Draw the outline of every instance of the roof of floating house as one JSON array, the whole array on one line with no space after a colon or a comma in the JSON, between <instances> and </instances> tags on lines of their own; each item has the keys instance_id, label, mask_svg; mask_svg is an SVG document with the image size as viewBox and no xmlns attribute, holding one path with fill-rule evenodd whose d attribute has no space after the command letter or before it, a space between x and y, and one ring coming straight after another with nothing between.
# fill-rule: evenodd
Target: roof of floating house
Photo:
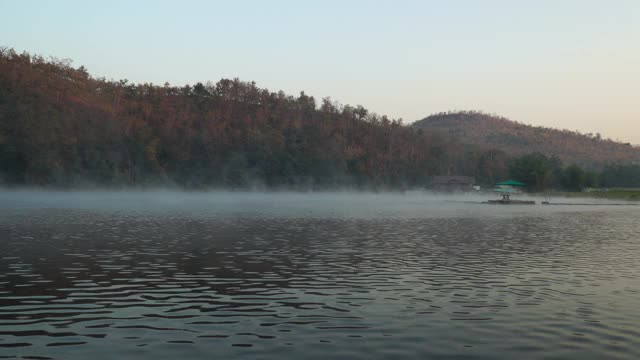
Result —
<instances>
[{"instance_id":1,"label":"roof of floating house","mask_svg":"<svg viewBox=\"0 0 640 360\"><path fill-rule=\"evenodd\" d=\"M432 184L458 184L462 185L471 184L471 185L475 183L475 179L473 177L465 176L434 176L432 179Z\"/></svg>"},{"instance_id":2,"label":"roof of floating house","mask_svg":"<svg viewBox=\"0 0 640 360\"><path fill-rule=\"evenodd\" d=\"M501 182L495 184L499 186L501 185L510 186L526 186L526 184L524 183L513 180L509 180Z\"/></svg>"}]
</instances>

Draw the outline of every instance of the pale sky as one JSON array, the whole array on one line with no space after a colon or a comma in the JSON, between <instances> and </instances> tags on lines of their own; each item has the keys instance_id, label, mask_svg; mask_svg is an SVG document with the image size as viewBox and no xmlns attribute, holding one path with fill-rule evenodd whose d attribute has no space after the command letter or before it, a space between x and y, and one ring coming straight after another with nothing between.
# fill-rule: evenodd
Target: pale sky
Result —
<instances>
[{"instance_id":1,"label":"pale sky","mask_svg":"<svg viewBox=\"0 0 640 360\"><path fill-rule=\"evenodd\" d=\"M344 104L361 105L373 111L410 122L436 112L451 110L480 110L501 115L524 123L591 132L640 145L640 0L473 1L353 1L311 0L227 1L66 1L0 0L0 45L43 55L72 59L74 66L84 65L92 75L137 82L170 83L176 85L238 77L274 91L281 90L295 96L301 91L320 99L327 96Z\"/></svg>"}]
</instances>

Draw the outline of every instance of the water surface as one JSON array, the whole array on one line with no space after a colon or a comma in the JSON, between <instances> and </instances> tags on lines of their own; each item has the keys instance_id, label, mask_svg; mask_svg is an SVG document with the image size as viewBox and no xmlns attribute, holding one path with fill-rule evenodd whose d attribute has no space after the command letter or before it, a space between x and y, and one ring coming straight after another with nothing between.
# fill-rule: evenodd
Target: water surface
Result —
<instances>
[{"instance_id":1,"label":"water surface","mask_svg":"<svg viewBox=\"0 0 640 360\"><path fill-rule=\"evenodd\" d=\"M103 359L247 358L294 359L450 358L455 359L640 359L640 221L640 209L632 206L563 206L503 207L457 203L419 193L400 195L343 194L133 193L52 193L0 192L0 356L4 358Z\"/></svg>"}]
</instances>

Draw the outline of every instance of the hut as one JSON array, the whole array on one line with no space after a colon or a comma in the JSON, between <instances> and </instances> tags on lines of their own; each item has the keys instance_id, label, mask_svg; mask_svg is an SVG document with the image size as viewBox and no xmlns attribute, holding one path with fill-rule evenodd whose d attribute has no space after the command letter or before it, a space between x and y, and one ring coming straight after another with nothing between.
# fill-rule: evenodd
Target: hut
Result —
<instances>
[{"instance_id":1,"label":"hut","mask_svg":"<svg viewBox=\"0 0 640 360\"><path fill-rule=\"evenodd\" d=\"M511 205L534 205L536 201L528 200L514 200L509 197L513 194L517 194L521 192L520 188L526 186L526 184L513 180L509 180L497 183L494 191L498 193L502 196L502 199L496 200L490 200L486 203L492 204Z\"/></svg>"},{"instance_id":2,"label":"hut","mask_svg":"<svg viewBox=\"0 0 640 360\"><path fill-rule=\"evenodd\" d=\"M507 180L500 182L496 183L496 187L495 190L499 192L518 193L522 192L521 188L527 185L524 183L513 180Z\"/></svg>"},{"instance_id":3,"label":"hut","mask_svg":"<svg viewBox=\"0 0 640 360\"><path fill-rule=\"evenodd\" d=\"M461 192L472 191L474 190L473 186L475 183L475 178L468 176L433 176L431 183L431 189L436 191L451 192Z\"/></svg>"}]
</instances>

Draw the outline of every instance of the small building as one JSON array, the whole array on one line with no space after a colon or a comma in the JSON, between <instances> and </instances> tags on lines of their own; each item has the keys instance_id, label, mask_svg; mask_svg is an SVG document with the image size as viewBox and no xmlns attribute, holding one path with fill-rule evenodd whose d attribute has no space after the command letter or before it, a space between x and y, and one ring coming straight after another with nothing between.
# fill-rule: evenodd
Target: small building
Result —
<instances>
[{"instance_id":1,"label":"small building","mask_svg":"<svg viewBox=\"0 0 640 360\"><path fill-rule=\"evenodd\" d=\"M431 183L431 189L435 191L452 192L459 192L474 191L475 179L469 176L433 176Z\"/></svg>"}]
</instances>

